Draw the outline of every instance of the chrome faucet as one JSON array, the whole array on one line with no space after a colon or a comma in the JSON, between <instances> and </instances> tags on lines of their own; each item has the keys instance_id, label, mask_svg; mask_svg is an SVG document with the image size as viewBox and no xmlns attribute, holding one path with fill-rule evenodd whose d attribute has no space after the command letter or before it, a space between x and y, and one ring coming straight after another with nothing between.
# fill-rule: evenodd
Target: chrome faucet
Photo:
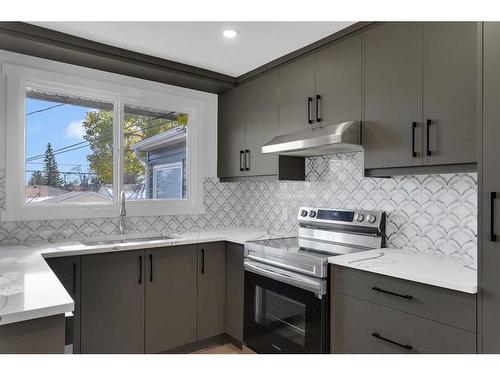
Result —
<instances>
[{"instance_id":1,"label":"chrome faucet","mask_svg":"<svg viewBox=\"0 0 500 375\"><path fill-rule=\"evenodd\" d=\"M126 214L125 191L122 191L121 198L121 205L120 216L119 225L118 230L119 228L119 234L122 235L124 234L125 227L124 225L124 221Z\"/></svg>"}]
</instances>

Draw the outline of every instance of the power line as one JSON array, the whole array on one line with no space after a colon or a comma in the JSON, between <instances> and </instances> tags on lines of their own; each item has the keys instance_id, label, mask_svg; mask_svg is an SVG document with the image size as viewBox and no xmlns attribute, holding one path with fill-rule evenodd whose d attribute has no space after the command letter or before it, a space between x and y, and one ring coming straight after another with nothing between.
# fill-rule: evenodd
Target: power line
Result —
<instances>
[{"instance_id":1,"label":"power line","mask_svg":"<svg viewBox=\"0 0 500 375\"><path fill-rule=\"evenodd\" d=\"M60 171L57 173L62 174L79 175L98 175L98 173L94 172L83 172L65 171ZM35 170L27 170L25 171L29 173L39 172L41 171Z\"/></svg>"},{"instance_id":2,"label":"power line","mask_svg":"<svg viewBox=\"0 0 500 375\"><path fill-rule=\"evenodd\" d=\"M66 105L63 103L64 104L59 104L42 109L34 111L31 112L26 114L25 116L29 116L34 114L43 112L59 107Z\"/></svg>"},{"instance_id":3,"label":"power line","mask_svg":"<svg viewBox=\"0 0 500 375\"><path fill-rule=\"evenodd\" d=\"M85 144L78 147L74 147L77 146L82 143L78 143L78 144L67 146L63 148L58 151L53 152L53 155L57 155L69 152L88 147L90 147L90 144ZM40 160L44 158L45 154L41 154L38 156L26 159L26 161L29 161Z\"/></svg>"},{"instance_id":4,"label":"power line","mask_svg":"<svg viewBox=\"0 0 500 375\"><path fill-rule=\"evenodd\" d=\"M71 151L76 150L84 147L73 148L73 147L86 143L87 143L91 142L87 140L79 142L54 150L54 154L60 154L65 152L58 152L71 148L73 149L67 151ZM100 139L106 136L110 136L113 130L112 128L97 137L96 138L96 139ZM41 159L45 156L44 152L43 154L36 155L28 158L27 161ZM156 127L164 125L163 123L159 123L161 124L157 124L146 127L142 129L143 131L152 129ZM125 133L124 136L137 135L141 135L141 133L137 132L128 132L130 133ZM154 120L157 118L153 119Z\"/></svg>"},{"instance_id":5,"label":"power line","mask_svg":"<svg viewBox=\"0 0 500 375\"><path fill-rule=\"evenodd\" d=\"M60 151L77 146L89 142L87 141L83 141L63 147L52 151L55 152L53 153ZM45 155L45 153L41 154L40 154L27 158L26 161L29 161L39 159L44 157Z\"/></svg>"},{"instance_id":6,"label":"power line","mask_svg":"<svg viewBox=\"0 0 500 375\"><path fill-rule=\"evenodd\" d=\"M58 163L58 166L65 166L82 167L90 167L89 165L81 164L76 164L62 163ZM43 162L32 162L26 161L26 164L35 165L45 165L45 163Z\"/></svg>"},{"instance_id":7,"label":"power line","mask_svg":"<svg viewBox=\"0 0 500 375\"><path fill-rule=\"evenodd\" d=\"M85 143L89 143L90 141L87 140L76 143L54 150L54 155L62 154L64 153L73 151L90 146L90 144L79 147L74 147L81 145ZM44 154L40 154L28 158L26 161L31 161L41 159L46 155ZM143 128L142 131L152 129L156 127L164 125L163 123L160 123ZM110 136L113 129L111 129L106 132L110 134L104 133L95 138L99 139L105 136ZM124 133L124 136L138 135L142 135L138 131L134 132Z\"/></svg>"}]
</instances>

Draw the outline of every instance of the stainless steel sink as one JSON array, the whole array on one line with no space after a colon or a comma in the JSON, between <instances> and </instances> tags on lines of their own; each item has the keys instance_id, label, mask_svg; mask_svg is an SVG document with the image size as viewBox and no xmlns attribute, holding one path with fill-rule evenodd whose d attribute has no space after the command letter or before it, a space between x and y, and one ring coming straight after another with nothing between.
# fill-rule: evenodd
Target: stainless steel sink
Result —
<instances>
[{"instance_id":1,"label":"stainless steel sink","mask_svg":"<svg viewBox=\"0 0 500 375\"><path fill-rule=\"evenodd\" d=\"M101 239L92 240L84 241L83 244L87 246L105 245L131 243L144 242L162 240L166 240L173 239L173 237L166 235L155 235L157 236L135 237L123 238Z\"/></svg>"}]
</instances>

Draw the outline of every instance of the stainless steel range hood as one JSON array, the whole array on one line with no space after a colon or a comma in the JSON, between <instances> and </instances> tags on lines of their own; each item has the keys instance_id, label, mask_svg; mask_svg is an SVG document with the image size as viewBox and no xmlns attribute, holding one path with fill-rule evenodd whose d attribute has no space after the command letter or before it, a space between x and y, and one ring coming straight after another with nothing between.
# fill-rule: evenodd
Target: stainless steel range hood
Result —
<instances>
[{"instance_id":1,"label":"stainless steel range hood","mask_svg":"<svg viewBox=\"0 0 500 375\"><path fill-rule=\"evenodd\" d=\"M262 154L271 154L297 156L316 156L336 153L339 152L358 152L363 150L360 141L360 123L357 121L351 121L332 125L304 130L274 137L273 139L262 147Z\"/></svg>"}]
</instances>

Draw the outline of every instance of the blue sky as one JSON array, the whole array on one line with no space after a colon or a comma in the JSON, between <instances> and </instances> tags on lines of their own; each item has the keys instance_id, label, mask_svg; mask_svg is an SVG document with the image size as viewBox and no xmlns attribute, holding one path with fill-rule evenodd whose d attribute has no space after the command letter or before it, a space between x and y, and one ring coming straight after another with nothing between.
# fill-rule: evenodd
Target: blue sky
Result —
<instances>
[{"instance_id":1,"label":"blue sky","mask_svg":"<svg viewBox=\"0 0 500 375\"><path fill-rule=\"evenodd\" d=\"M44 153L48 142L50 142L54 150L64 147L83 141L83 130L81 124L87 112L94 109L66 104L65 105L42 112L26 116L26 159ZM59 171L70 171L79 164L82 172L89 172L88 162L86 158L90 151L90 147L86 147L77 150L63 153L55 156L59 166ZM26 114L35 111L53 106L59 104L53 102L27 98L25 104ZM31 162L27 162L26 166L26 170L43 170L43 158Z\"/></svg>"}]
</instances>

